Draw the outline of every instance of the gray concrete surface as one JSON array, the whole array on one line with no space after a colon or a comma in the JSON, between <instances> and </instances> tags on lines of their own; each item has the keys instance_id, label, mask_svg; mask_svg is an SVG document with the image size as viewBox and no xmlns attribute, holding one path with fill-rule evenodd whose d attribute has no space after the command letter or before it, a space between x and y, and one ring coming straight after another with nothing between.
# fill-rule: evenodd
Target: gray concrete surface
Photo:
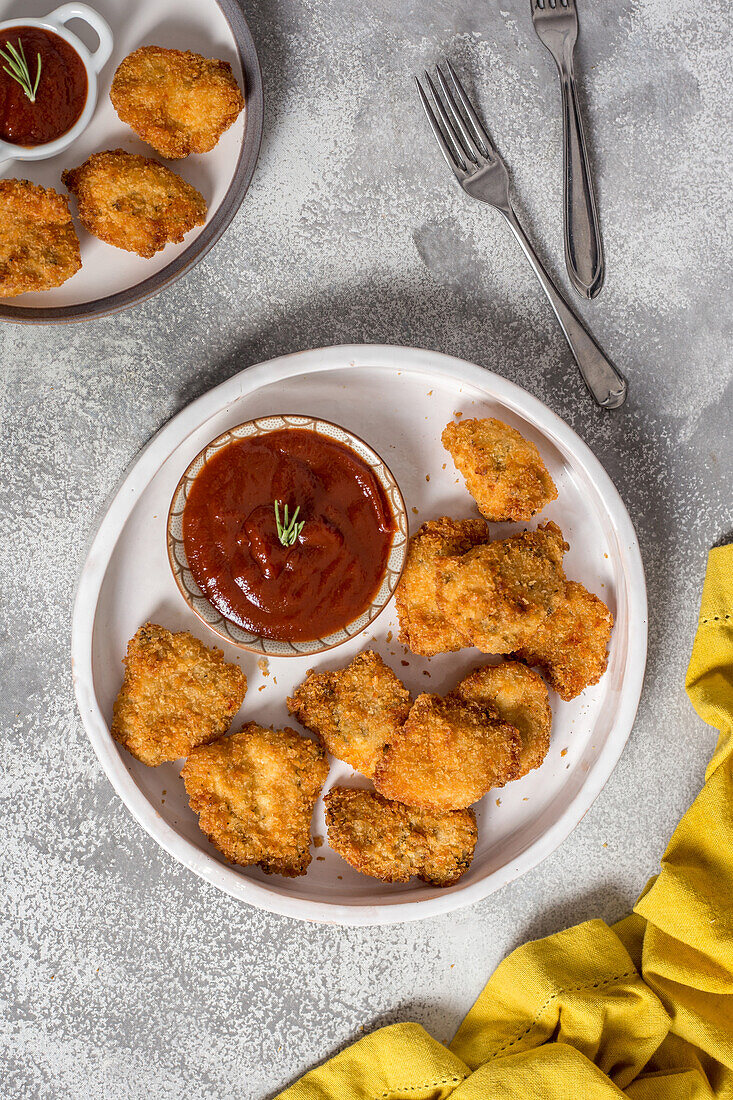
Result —
<instances>
[{"instance_id":1,"label":"gray concrete surface","mask_svg":"<svg viewBox=\"0 0 733 1100\"><path fill-rule=\"evenodd\" d=\"M152 302L115 317L69 328L2 326L2 735L1 1078L4 1097L263 1099L354 1038L386 1022L412 1018L447 1040L497 962L518 943L592 916L613 920L626 912L656 866L672 829L700 786L714 737L689 706L682 687L708 547L730 530L731 368L726 356L726 146L730 80L728 2L712 0L703 9L664 0L581 1L580 73L608 262L606 289L583 313L631 381L629 404L613 416L592 408L535 280L498 218L454 191L418 110L410 73L448 53L478 96L513 171L518 205L562 282L559 95L552 63L532 34L528 0L432 0L405 5L392 0L247 0L245 7L261 56L268 101L263 150L251 191L228 234L200 266ZM571 423L609 469L638 527L648 578L651 628L648 674L635 730L607 787L575 832L545 864L480 904L436 921L372 930L309 926L248 909L200 882L155 846L132 821L99 768L76 714L69 673L69 609L89 527L123 468L158 427L197 394L249 364L304 347L352 340L429 346L476 361L525 386Z\"/></svg>"}]
</instances>

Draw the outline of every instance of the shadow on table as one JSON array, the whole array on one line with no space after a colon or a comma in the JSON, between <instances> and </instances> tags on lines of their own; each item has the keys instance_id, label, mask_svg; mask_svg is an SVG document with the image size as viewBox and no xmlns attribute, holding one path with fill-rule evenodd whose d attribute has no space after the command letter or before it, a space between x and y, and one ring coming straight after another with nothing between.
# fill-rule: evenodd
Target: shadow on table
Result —
<instances>
[{"instance_id":1,"label":"shadow on table","mask_svg":"<svg viewBox=\"0 0 733 1100\"><path fill-rule=\"evenodd\" d=\"M556 904L551 904L534 914L524 927L517 931L516 938L510 951L530 941L542 938L589 920L600 919L611 925L629 914L636 899L611 882L580 893L575 897Z\"/></svg>"}]
</instances>

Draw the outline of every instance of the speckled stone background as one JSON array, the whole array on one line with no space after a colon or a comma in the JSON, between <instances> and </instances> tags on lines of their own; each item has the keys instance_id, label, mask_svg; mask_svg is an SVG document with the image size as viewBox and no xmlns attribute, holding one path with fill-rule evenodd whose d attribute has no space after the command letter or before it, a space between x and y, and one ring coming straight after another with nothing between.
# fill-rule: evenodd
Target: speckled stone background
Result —
<instances>
[{"instance_id":1,"label":"speckled stone background","mask_svg":"<svg viewBox=\"0 0 733 1100\"><path fill-rule=\"evenodd\" d=\"M419 111L410 73L448 53L474 89L513 172L517 206L563 285L559 92L552 62L533 35L528 0L375 0L246 0L245 9L260 53L267 97L264 145L252 188L226 237L192 273L152 301L116 317L69 327L1 327L2 376L2 890L0 1090L5 1097L82 1097L86 1100L265 1098L356 1037L386 1022L414 1019L447 1040L497 962L518 943L595 915L611 921L624 914L654 870L675 823L700 787L714 735L696 718L683 691L683 675L694 631L707 548L730 531L731 369L726 357L726 217L730 33L728 0L691 5L661 0L578 1L583 19L578 61L609 270L602 296L581 310L631 382L629 404L615 415L593 409L532 273L498 217L455 190ZM199 881L156 847L132 820L99 768L76 713L69 671L69 610L89 530L121 472L153 432L193 397L247 365L299 348L360 340L427 346L473 360L524 386L570 422L610 471L638 527L650 591L650 656L636 728L607 787L571 837L540 867L476 906L435 921L369 930L306 925L247 909Z\"/></svg>"}]
</instances>

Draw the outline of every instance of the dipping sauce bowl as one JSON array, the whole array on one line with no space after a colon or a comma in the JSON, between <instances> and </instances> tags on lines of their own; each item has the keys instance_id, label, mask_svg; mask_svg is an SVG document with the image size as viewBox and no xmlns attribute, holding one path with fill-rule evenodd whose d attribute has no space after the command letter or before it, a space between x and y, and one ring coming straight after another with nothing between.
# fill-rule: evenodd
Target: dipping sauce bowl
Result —
<instances>
[{"instance_id":1,"label":"dipping sauce bowl","mask_svg":"<svg viewBox=\"0 0 733 1100\"><path fill-rule=\"evenodd\" d=\"M91 119L96 106L98 93L97 76L111 55L113 44L112 32L105 19L86 4L72 2L62 5L43 18L24 18L19 16L0 23L0 45L6 48L7 32L11 30L10 43L17 48L17 37L23 38L23 32L35 29L48 32L60 39L76 54L86 74L86 97L81 111L73 124L55 139L35 144L20 144L0 139L0 172L4 171L10 163L18 161L36 161L55 156L64 150L84 131ZM80 39L66 28L66 23L73 19L83 20L93 29L99 40L96 50L90 52ZM31 77L35 77L37 62L36 49L24 50ZM39 87L40 91L44 74L42 66ZM7 64L0 59L0 66Z\"/></svg>"}]
</instances>

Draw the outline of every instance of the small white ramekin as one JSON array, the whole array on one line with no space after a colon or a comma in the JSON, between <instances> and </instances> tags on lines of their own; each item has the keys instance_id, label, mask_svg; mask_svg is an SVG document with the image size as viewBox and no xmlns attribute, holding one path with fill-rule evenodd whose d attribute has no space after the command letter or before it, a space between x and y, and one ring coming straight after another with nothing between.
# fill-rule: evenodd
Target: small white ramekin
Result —
<instances>
[{"instance_id":1,"label":"small white ramekin","mask_svg":"<svg viewBox=\"0 0 733 1100\"><path fill-rule=\"evenodd\" d=\"M0 140L0 174L10 162L42 160L56 155L69 146L84 130L92 118L97 103L97 76L111 55L113 44L112 32L106 20L90 7L82 3L70 2L63 5L42 18L28 18L18 17L0 22L0 31L17 27L34 27L49 30L67 42L78 54L85 68L87 76L87 98L81 114L75 124L65 133L53 141L30 147L18 145ZM65 23L74 18L83 20L94 30L99 40L99 44L94 52L90 52L80 39L66 28Z\"/></svg>"}]
</instances>

